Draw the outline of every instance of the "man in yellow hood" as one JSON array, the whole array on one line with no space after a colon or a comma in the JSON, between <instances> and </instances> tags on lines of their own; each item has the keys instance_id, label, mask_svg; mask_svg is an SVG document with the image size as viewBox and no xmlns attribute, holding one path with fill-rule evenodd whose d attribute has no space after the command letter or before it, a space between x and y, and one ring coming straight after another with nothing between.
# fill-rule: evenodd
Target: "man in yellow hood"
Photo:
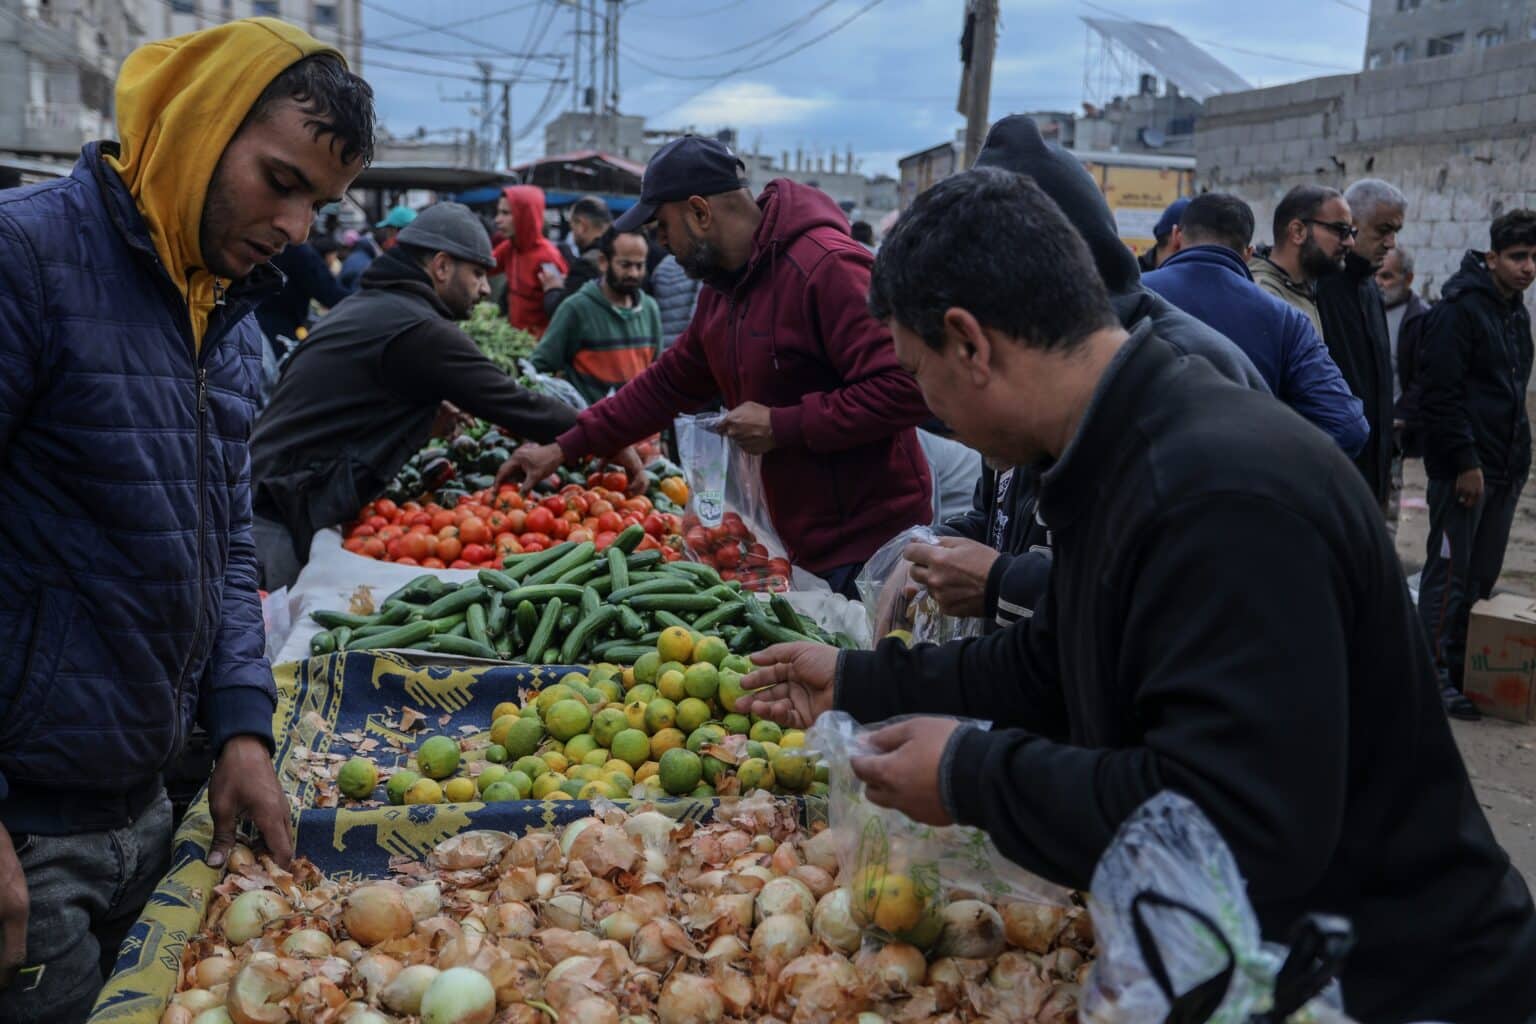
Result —
<instances>
[{"instance_id":1,"label":"man in yellow hood","mask_svg":"<svg viewBox=\"0 0 1536 1024\"><path fill-rule=\"evenodd\" d=\"M250 819L280 863L292 856L289 809L272 765L275 698L256 583L247 445L255 407L263 343L250 312L281 280L267 262L287 245L304 242L316 209L339 199L373 152L372 93L335 52L278 19L251 19L145 46L125 60L116 89L120 143L89 143L69 177L0 195L0 461L0 1021L60 1024L85 1020L126 932L169 863L172 819L161 776L200 721L216 759L208 790L214 829L208 865L224 864L241 817Z\"/></svg>"}]
</instances>

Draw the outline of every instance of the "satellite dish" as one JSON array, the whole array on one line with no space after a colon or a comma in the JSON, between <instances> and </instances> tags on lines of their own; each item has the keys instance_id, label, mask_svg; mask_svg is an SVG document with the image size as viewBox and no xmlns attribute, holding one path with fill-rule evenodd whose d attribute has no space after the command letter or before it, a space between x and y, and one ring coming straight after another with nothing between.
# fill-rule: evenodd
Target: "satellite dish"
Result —
<instances>
[{"instance_id":1,"label":"satellite dish","mask_svg":"<svg viewBox=\"0 0 1536 1024\"><path fill-rule=\"evenodd\" d=\"M1161 129L1153 128L1144 128L1139 131L1139 136L1142 143L1149 148L1156 149L1162 148L1167 142L1166 134Z\"/></svg>"}]
</instances>

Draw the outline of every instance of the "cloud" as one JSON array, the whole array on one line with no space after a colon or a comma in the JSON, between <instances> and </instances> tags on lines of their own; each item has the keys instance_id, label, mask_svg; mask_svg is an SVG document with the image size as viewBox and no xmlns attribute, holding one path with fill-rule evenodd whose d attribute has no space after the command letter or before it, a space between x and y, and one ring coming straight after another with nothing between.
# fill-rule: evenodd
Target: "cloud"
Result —
<instances>
[{"instance_id":1,"label":"cloud","mask_svg":"<svg viewBox=\"0 0 1536 1024\"><path fill-rule=\"evenodd\" d=\"M791 125L807 119L829 107L833 101L821 98L789 96L768 83L746 81L719 85L686 102L670 115L669 120L702 126L741 125L760 127Z\"/></svg>"}]
</instances>

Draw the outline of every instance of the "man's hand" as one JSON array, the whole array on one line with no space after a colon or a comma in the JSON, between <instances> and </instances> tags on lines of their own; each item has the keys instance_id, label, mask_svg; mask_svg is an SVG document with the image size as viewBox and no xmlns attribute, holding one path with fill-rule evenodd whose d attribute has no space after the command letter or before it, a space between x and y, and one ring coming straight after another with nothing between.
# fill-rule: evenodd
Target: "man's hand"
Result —
<instances>
[{"instance_id":1,"label":"man's hand","mask_svg":"<svg viewBox=\"0 0 1536 1024\"><path fill-rule=\"evenodd\" d=\"M510 482L527 491L535 484L551 474L565 461L565 455L557 442L545 445L523 445L516 449L511 456L499 469L494 484L498 488L504 483Z\"/></svg>"},{"instance_id":2,"label":"man's hand","mask_svg":"<svg viewBox=\"0 0 1536 1024\"><path fill-rule=\"evenodd\" d=\"M741 685L748 692L733 710L743 713L751 713L789 727L804 729L809 727L821 713L831 710L839 649L827 645L798 642L773 646L750 656L753 663L761 667L742 678Z\"/></svg>"},{"instance_id":3,"label":"man's hand","mask_svg":"<svg viewBox=\"0 0 1536 1024\"><path fill-rule=\"evenodd\" d=\"M647 488L649 479L643 460L634 446L628 446L613 457L612 461L623 469L628 475L630 481L626 492L629 497L634 497L644 493Z\"/></svg>"},{"instance_id":4,"label":"man's hand","mask_svg":"<svg viewBox=\"0 0 1536 1024\"><path fill-rule=\"evenodd\" d=\"M730 410L726 415L720 430L750 454L761 455L773 450L776 445L771 426L770 408L754 402L745 402Z\"/></svg>"},{"instance_id":5,"label":"man's hand","mask_svg":"<svg viewBox=\"0 0 1536 1024\"><path fill-rule=\"evenodd\" d=\"M29 893L24 873L8 832L4 826L0 824L0 991L9 986L18 971L26 963L26 935L29 916Z\"/></svg>"},{"instance_id":6,"label":"man's hand","mask_svg":"<svg viewBox=\"0 0 1536 1024\"><path fill-rule=\"evenodd\" d=\"M460 426L468 426L473 424L475 418L469 414L464 412L450 402L444 400L440 405L430 431L430 436L440 438L451 437Z\"/></svg>"},{"instance_id":7,"label":"man's hand","mask_svg":"<svg viewBox=\"0 0 1536 1024\"><path fill-rule=\"evenodd\" d=\"M999 555L996 550L972 540L953 537L941 537L937 545L915 543L908 546L903 557L912 563L910 578L913 583L921 585L934 597L945 616L977 617L985 614L985 595L988 576Z\"/></svg>"},{"instance_id":8,"label":"man's hand","mask_svg":"<svg viewBox=\"0 0 1536 1024\"><path fill-rule=\"evenodd\" d=\"M212 867L222 867L236 842L236 829L240 818L249 818L256 826L273 858L280 866L287 867L294 855L289 802L276 776L272 759L264 743L254 736L237 736L226 741L218 757L209 786L209 801L214 827L213 842L206 862Z\"/></svg>"},{"instance_id":9,"label":"man's hand","mask_svg":"<svg viewBox=\"0 0 1536 1024\"><path fill-rule=\"evenodd\" d=\"M541 268L538 273L539 281L544 291L563 289L565 284L565 276L555 271L549 271Z\"/></svg>"},{"instance_id":10,"label":"man's hand","mask_svg":"<svg viewBox=\"0 0 1536 1024\"><path fill-rule=\"evenodd\" d=\"M951 735L961 724L957 721L945 718L912 718L884 728L870 735L868 740L878 753L852 758L853 772L865 783L868 797L874 803L899 810L916 821L935 826L954 824L942 800L939 769L943 753Z\"/></svg>"},{"instance_id":11,"label":"man's hand","mask_svg":"<svg viewBox=\"0 0 1536 1024\"><path fill-rule=\"evenodd\" d=\"M911 563L903 559L897 562L879 592L876 610L874 636L877 641L886 636L892 631L909 629L912 624L905 616L898 618L898 609L905 612L917 588L910 580Z\"/></svg>"},{"instance_id":12,"label":"man's hand","mask_svg":"<svg viewBox=\"0 0 1536 1024\"><path fill-rule=\"evenodd\" d=\"M1481 501L1484 490L1484 478L1481 468L1472 468L1459 474L1455 482L1455 492L1458 502L1466 507L1474 507Z\"/></svg>"}]
</instances>

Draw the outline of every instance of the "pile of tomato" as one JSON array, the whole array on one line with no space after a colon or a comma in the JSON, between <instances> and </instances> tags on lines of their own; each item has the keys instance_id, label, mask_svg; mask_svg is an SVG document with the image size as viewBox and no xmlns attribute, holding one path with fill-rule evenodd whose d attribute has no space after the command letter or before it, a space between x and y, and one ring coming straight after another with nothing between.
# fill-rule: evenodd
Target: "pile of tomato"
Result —
<instances>
[{"instance_id":1,"label":"pile of tomato","mask_svg":"<svg viewBox=\"0 0 1536 1024\"><path fill-rule=\"evenodd\" d=\"M781 591L789 589L792 567L787 559L771 556L766 546L761 543L736 512L725 512L718 527L705 527L694 513L689 512L682 521L684 543L689 552L699 561L716 569L724 581L739 580L745 589Z\"/></svg>"},{"instance_id":2,"label":"pile of tomato","mask_svg":"<svg viewBox=\"0 0 1536 1024\"><path fill-rule=\"evenodd\" d=\"M470 493L449 510L432 501L397 502L384 497L368 504L345 533L344 548L356 554L409 566L462 569L499 568L507 555L542 551L565 540L594 542L599 551L605 549L627 526L640 523L646 534L638 549L660 549L669 561L681 558L682 517L656 511L649 497L626 497L627 478L624 473L608 472L589 475L586 487L573 483L548 496L525 495L512 485Z\"/></svg>"}]
</instances>

